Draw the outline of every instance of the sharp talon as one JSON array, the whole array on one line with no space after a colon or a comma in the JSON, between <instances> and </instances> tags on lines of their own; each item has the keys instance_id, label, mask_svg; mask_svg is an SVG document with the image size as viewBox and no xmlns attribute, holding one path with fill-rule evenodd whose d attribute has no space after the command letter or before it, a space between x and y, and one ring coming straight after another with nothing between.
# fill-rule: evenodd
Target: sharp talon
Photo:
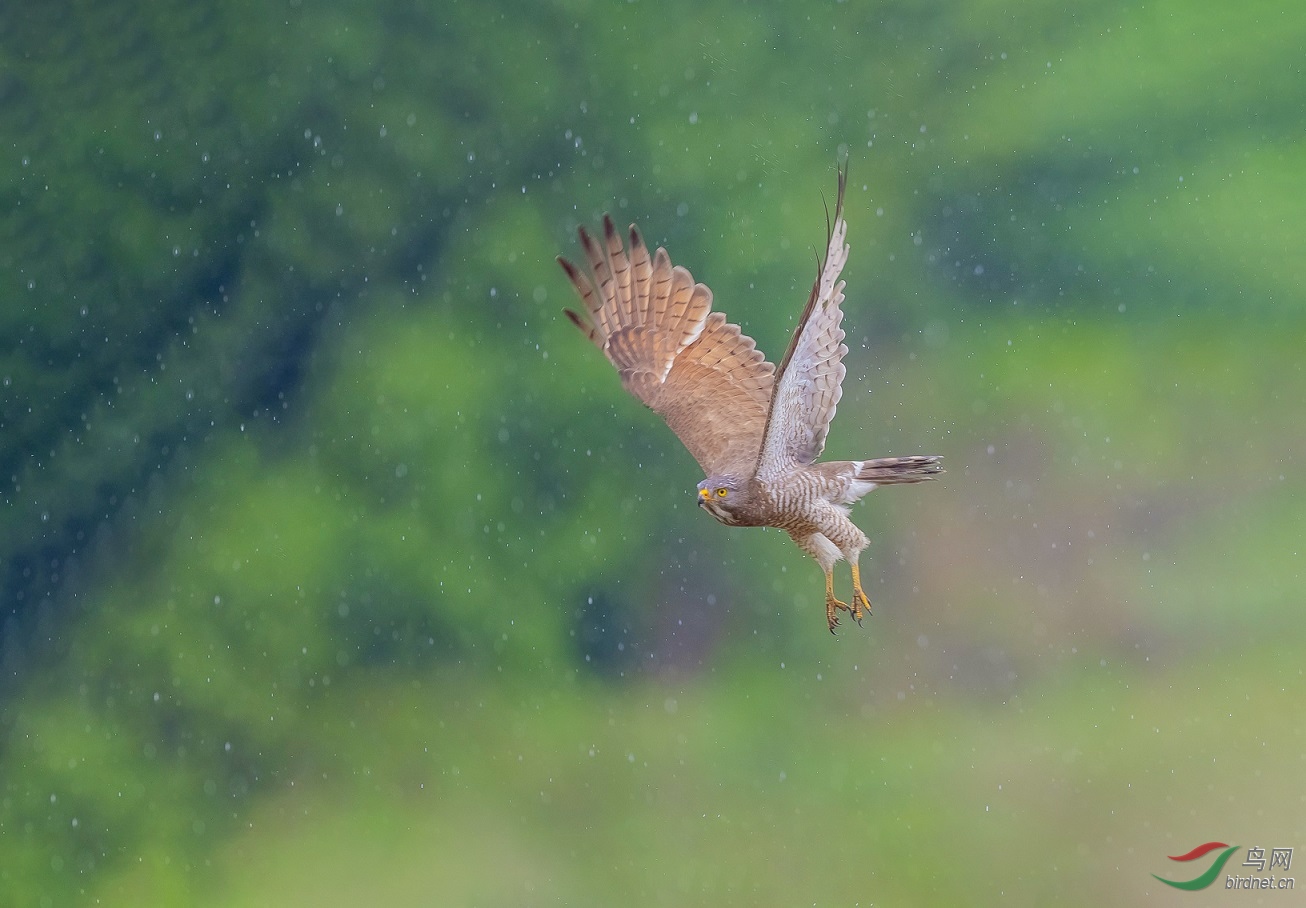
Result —
<instances>
[{"instance_id":1,"label":"sharp talon","mask_svg":"<svg viewBox=\"0 0 1306 908\"><path fill-rule=\"evenodd\" d=\"M869 617L872 613L872 608L869 599L862 588L860 581L860 572L858 567L855 563L852 568L853 586L853 595L852 599L855 611L860 612L860 606L865 606L865 614Z\"/></svg>"},{"instance_id":2,"label":"sharp talon","mask_svg":"<svg viewBox=\"0 0 1306 908\"><path fill-rule=\"evenodd\" d=\"M836 627L840 625L840 621L835 610L839 609L850 611L849 607L836 599L827 601L827 619L832 635Z\"/></svg>"},{"instance_id":3,"label":"sharp talon","mask_svg":"<svg viewBox=\"0 0 1306 908\"><path fill-rule=\"evenodd\" d=\"M826 577L827 611L827 620L831 634L835 635L835 628L840 624L837 615L837 610L843 610L855 614L854 610L848 605L835 598L833 591L832 575L827 573Z\"/></svg>"},{"instance_id":4,"label":"sharp talon","mask_svg":"<svg viewBox=\"0 0 1306 908\"><path fill-rule=\"evenodd\" d=\"M854 594L854 606L858 606L858 616L859 622L862 609L859 607L864 606L864 614L868 616L872 615L871 605L865 594L859 591Z\"/></svg>"}]
</instances>

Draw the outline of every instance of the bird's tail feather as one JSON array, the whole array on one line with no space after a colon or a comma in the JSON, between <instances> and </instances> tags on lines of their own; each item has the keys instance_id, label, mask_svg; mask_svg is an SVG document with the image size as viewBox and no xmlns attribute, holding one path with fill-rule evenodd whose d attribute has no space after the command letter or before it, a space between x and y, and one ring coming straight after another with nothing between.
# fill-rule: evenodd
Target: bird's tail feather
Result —
<instances>
[{"instance_id":1,"label":"bird's tail feather","mask_svg":"<svg viewBox=\"0 0 1306 908\"><path fill-rule=\"evenodd\" d=\"M862 461L855 476L857 480L873 482L878 485L916 483L934 479L944 472L941 463L942 457L933 455L914 455L902 457L890 457Z\"/></svg>"}]
</instances>

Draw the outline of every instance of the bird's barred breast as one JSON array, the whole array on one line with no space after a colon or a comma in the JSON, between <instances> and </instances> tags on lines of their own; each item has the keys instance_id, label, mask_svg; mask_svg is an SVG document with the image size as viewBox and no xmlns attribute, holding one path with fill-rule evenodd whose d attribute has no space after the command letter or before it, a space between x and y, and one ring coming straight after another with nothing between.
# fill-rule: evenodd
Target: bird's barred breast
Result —
<instances>
[{"instance_id":1,"label":"bird's barred breast","mask_svg":"<svg viewBox=\"0 0 1306 908\"><path fill-rule=\"evenodd\" d=\"M800 469L788 474L773 485L768 491L768 509L769 525L788 531L801 531L819 530L825 522L821 519L825 510L830 507L830 495L839 491L832 488L828 478L817 473Z\"/></svg>"}]
</instances>

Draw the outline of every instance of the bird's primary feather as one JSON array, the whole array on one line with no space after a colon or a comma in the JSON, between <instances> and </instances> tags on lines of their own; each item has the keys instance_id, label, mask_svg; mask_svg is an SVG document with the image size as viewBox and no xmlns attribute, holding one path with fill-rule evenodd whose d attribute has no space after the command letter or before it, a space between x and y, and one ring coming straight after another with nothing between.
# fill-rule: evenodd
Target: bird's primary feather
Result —
<instances>
[{"instance_id":1,"label":"bird's primary feather","mask_svg":"<svg viewBox=\"0 0 1306 908\"><path fill-rule=\"evenodd\" d=\"M844 285L838 278L847 260L846 222L842 216L847 172L840 168L834 219L827 232L827 245L821 266L778 372L757 467L758 475L776 476L796 465L813 464L824 448L827 433L840 397L845 370L843 359L847 352L842 328Z\"/></svg>"},{"instance_id":2,"label":"bird's primary feather","mask_svg":"<svg viewBox=\"0 0 1306 908\"><path fill-rule=\"evenodd\" d=\"M682 267L673 265L662 247L651 257L637 229L631 226L629 254L609 218L605 217L602 245L582 227L577 231L593 277L588 277L564 258L558 259L582 301L588 318L567 309L568 318L602 351L617 370L626 389L661 416L708 474L750 469L756 460L772 389L773 368L748 337L721 313L711 312L712 292Z\"/></svg>"}]
</instances>

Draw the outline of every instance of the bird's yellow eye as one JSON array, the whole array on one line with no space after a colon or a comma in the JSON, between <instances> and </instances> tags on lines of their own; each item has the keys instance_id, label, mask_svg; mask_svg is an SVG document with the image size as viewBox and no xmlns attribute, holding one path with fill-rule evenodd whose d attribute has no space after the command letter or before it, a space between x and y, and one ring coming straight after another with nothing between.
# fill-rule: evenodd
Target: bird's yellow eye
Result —
<instances>
[{"instance_id":1,"label":"bird's yellow eye","mask_svg":"<svg viewBox=\"0 0 1306 908\"><path fill-rule=\"evenodd\" d=\"M725 497L729 491L726 488L718 488L715 493L720 497Z\"/></svg>"}]
</instances>

